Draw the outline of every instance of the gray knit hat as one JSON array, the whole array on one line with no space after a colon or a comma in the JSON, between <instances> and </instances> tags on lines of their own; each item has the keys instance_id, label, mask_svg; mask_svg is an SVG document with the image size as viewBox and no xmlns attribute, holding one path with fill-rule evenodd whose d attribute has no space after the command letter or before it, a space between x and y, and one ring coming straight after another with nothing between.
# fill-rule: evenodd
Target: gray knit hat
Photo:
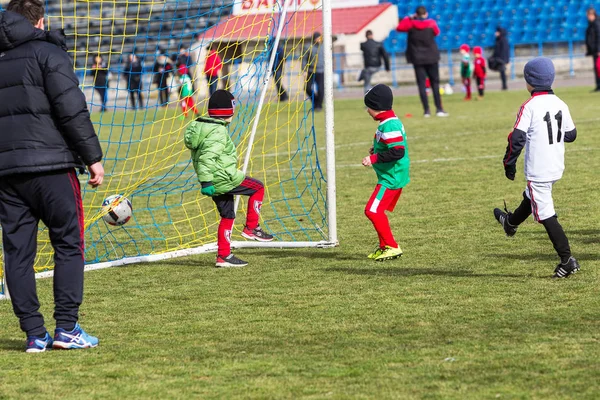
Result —
<instances>
[{"instance_id":1,"label":"gray knit hat","mask_svg":"<svg viewBox=\"0 0 600 400\"><path fill-rule=\"evenodd\" d=\"M555 69L553 63L549 58L543 57L537 57L527 63L524 68L524 76L527 83L537 89L549 89L551 88L555 78Z\"/></svg>"}]
</instances>

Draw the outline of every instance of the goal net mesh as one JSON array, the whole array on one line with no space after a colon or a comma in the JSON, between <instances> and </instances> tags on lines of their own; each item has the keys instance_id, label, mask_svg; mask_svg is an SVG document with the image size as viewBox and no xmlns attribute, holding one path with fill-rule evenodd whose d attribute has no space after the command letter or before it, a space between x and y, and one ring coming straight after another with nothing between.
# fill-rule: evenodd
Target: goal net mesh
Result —
<instances>
[{"instance_id":1,"label":"goal net mesh","mask_svg":"<svg viewBox=\"0 0 600 400\"><path fill-rule=\"evenodd\" d=\"M98 190L85 186L87 175L81 175L85 213L86 265L198 247L215 242L219 216L211 199L202 195L183 137L184 130L194 120L193 111L185 118L180 105L179 65L184 65L193 79L194 98L200 115L207 114L208 84L204 70L211 49L216 50L222 65L217 87L230 90L236 98L236 114L228 130L237 148L241 165L249 146L250 131L255 119L259 99L267 78L275 75L268 65L278 27L283 25L280 43L283 59L273 69L281 68L281 86L286 90L287 100L271 78L256 132L247 173L265 183L261 225L281 242L327 241L326 183L319 154L324 144L323 115L314 112L305 87L310 73L302 61L311 44L313 32L322 31L320 10L307 11L295 4L282 19L279 1L263 1L261 13L246 11L255 2L218 0L134 1L119 0L59 1L46 0L46 29L64 29L69 49L104 152L105 182ZM133 218L121 227L108 226L103 219L102 201L115 193L127 196L133 205ZM52 270L53 254L46 230L40 222L39 246L35 264L36 272ZM239 237L245 215L245 204L241 201L233 240ZM128 65L133 53L143 69L138 74ZM141 108L133 109L131 94L136 101L142 96ZM102 82L102 72L108 72L106 84ZM139 77L139 92L134 90ZM102 112L105 91L106 109Z\"/></svg>"}]
</instances>

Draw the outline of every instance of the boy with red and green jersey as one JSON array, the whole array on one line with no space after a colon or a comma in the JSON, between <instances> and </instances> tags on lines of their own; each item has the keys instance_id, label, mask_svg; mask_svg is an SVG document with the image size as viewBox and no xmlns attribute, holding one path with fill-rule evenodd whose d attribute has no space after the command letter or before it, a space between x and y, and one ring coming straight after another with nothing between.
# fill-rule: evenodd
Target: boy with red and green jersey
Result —
<instances>
[{"instance_id":1,"label":"boy with red and green jersey","mask_svg":"<svg viewBox=\"0 0 600 400\"><path fill-rule=\"evenodd\" d=\"M386 211L393 211L399 199L403 189L410 181L410 162L404 127L392 109L393 103L393 95L391 89L386 85L378 84L365 95L365 105L370 116L379 123L373 146L370 151L371 155L364 158L362 162L364 166L372 166L376 173L378 182L372 195L365 208L365 215L369 218L378 234L379 240L379 247L372 253L368 257L377 261L383 261L401 257L402 251L392 233Z\"/></svg>"},{"instance_id":2,"label":"boy with red and green jersey","mask_svg":"<svg viewBox=\"0 0 600 400\"><path fill-rule=\"evenodd\" d=\"M199 114L195 103L193 97L194 94L192 81L188 70L186 66L182 65L179 68L180 89L180 103L185 117L187 117L189 111L193 110L194 114Z\"/></svg>"}]
</instances>

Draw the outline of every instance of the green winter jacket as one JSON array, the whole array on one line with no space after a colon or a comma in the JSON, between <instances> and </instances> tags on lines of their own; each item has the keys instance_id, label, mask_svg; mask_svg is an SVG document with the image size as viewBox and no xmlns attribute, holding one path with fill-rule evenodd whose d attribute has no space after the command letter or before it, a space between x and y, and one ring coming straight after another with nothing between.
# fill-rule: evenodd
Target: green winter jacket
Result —
<instances>
[{"instance_id":1,"label":"green winter jacket","mask_svg":"<svg viewBox=\"0 0 600 400\"><path fill-rule=\"evenodd\" d=\"M227 193L241 184L245 177L242 171L237 169L238 158L235 146L228 133L227 122L207 117L200 117L187 128L184 139L186 147L191 150L191 155L193 163L199 182L204 183L212 182L215 188L215 196Z\"/></svg>"}]
</instances>

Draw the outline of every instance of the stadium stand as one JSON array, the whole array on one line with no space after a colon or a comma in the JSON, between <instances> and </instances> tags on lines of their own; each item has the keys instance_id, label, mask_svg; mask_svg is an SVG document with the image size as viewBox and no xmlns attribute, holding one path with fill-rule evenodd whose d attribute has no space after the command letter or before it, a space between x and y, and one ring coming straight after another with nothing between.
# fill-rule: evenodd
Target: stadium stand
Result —
<instances>
[{"instance_id":1,"label":"stadium stand","mask_svg":"<svg viewBox=\"0 0 600 400\"><path fill-rule=\"evenodd\" d=\"M46 2L50 28L59 28L52 23L59 24L59 18L51 18L60 16L69 41L68 48L77 50L73 53L76 67L80 68L91 62L86 55L99 53L104 54L123 55L134 52L153 54L155 49L161 49L169 54L177 51L180 45L189 46L194 40L195 35L204 31L231 12L231 6L221 6L219 1L219 12L215 12L215 2L180 0L125 2L84 2L50 0ZM146 68L154 62L153 56L145 61Z\"/></svg>"},{"instance_id":2,"label":"stadium stand","mask_svg":"<svg viewBox=\"0 0 600 400\"><path fill-rule=\"evenodd\" d=\"M494 33L497 26L502 26L508 30L511 44L518 45L575 42L584 40L587 23L584 12L591 6L600 6L600 2L588 2L580 0L533 0L529 1L515 0L458 0L454 1L442 0L392 0L391 2L397 5L400 17L412 14L419 5L425 5L428 9L430 16L436 20L442 32L438 39L439 48L446 50L456 50L464 43L486 47L492 46L494 42ZM385 42L386 49L392 53L403 53L406 48L406 35L392 31Z\"/></svg>"}]
</instances>

